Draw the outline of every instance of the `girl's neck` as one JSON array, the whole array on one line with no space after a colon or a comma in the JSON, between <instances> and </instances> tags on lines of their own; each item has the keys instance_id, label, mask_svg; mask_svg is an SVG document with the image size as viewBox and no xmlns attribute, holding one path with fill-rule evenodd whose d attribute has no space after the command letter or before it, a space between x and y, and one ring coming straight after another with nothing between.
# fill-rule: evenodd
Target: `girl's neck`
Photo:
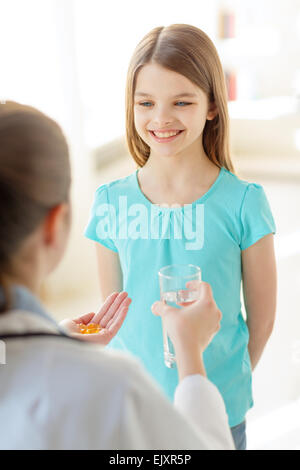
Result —
<instances>
[{"instance_id":1,"label":"girl's neck","mask_svg":"<svg viewBox=\"0 0 300 470\"><path fill-rule=\"evenodd\" d=\"M218 173L218 168L207 156L204 152L196 155L181 155L168 157L164 156L150 154L150 155L146 163L139 172L140 176L146 179L150 179L163 186L175 188L192 184L204 184Z\"/></svg>"}]
</instances>

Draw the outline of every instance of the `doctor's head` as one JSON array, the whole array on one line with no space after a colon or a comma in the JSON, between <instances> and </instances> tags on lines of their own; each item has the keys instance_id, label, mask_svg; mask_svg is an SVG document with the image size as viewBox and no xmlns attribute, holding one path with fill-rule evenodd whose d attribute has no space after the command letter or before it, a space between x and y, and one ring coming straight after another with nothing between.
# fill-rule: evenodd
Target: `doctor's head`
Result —
<instances>
[{"instance_id":1,"label":"doctor's head","mask_svg":"<svg viewBox=\"0 0 300 470\"><path fill-rule=\"evenodd\" d=\"M64 252L69 233L71 222L71 213L69 199L71 177L68 147L64 136L59 126L52 120L37 110L31 107L12 102L0 104L0 284L7 294L6 286L12 283L22 283L31 287L30 283L33 278L40 283L53 270L60 260Z\"/></svg>"}]
</instances>

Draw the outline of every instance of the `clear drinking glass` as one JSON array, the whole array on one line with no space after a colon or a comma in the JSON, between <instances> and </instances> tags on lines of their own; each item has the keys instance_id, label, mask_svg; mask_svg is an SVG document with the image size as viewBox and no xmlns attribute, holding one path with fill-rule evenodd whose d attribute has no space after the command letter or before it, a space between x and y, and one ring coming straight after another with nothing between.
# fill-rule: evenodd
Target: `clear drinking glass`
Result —
<instances>
[{"instance_id":1,"label":"clear drinking glass","mask_svg":"<svg viewBox=\"0 0 300 470\"><path fill-rule=\"evenodd\" d=\"M186 265L173 264L162 268L158 271L160 287L161 299L169 305L179 309L192 303L196 300L198 295L197 291L188 289L186 285L187 282L195 280L201 281L201 268L192 264ZM174 347L169 337L163 321L162 322L164 353L164 361L166 366L173 369L176 365L176 361Z\"/></svg>"}]
</instances>

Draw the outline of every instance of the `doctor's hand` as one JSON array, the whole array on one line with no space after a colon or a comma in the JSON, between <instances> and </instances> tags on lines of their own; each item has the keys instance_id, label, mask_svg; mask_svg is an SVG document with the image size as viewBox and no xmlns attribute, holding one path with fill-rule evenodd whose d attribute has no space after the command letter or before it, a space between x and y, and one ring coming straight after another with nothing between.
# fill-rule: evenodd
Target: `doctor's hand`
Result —
<instances>
[{"instance_id":1,"label":"doctor's hand","mask_svg":"<svg viewBox=\"0 0 300 470\"><path fill-rule=\"evenodd\" d=\"M103 345L107 345L118 332L123 323L128 311L131 300L128 296L127 292L123 292L119 293L114 293L108 296L98 313L91 312L74 319L66 319L60 322L60 324L66 331L69 335L86 341ZM85 334L80 333L79 325L82 324L88 325L92 323L101 326L99 333Z\"/></svg>"},{"instance_id":2,"label":"doctor's hand","mask_svg":"<svg viewBox=\"0 0 300 470\"><path fill-rule=\"evenodd\" d=\"M156 315L161 315L165 327L172 341L174 346L179 375L181 379L186 375L190 375L193 373L201 373L205 376L205 371L202 358L202 354L220 328L221 313L214 300L211 288L208 283L196 281L189 281L186 286L191 290L196 290L198 299L188 306L184 306L180 309L172 307L161 301L155 302L152 306L152 312Z\"/></svg>"}]
</instances>

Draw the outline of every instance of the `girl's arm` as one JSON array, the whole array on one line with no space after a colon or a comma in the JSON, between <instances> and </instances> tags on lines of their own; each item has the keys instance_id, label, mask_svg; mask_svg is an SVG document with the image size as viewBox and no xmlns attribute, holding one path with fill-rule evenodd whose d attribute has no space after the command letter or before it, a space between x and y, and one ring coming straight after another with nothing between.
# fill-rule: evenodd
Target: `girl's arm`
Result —
<instances>
[{"instance_id":1,"label":"girl's arm","mask_svg":"<svg viewBox=\"0 0 300 470\"><path fill-rule=\"evenodd\" d=\"M248 347L252 368L255 368L262 354L264 348L271 334L275 320L276 304L277 281L273 234L269 234L242 252L242 271L244 300L247 316L247 323L249 331L249 342Z\"/></svg>"},{"instance_id":2,"label":"girl's arm","mask_svg":"<svg viewBox=\"0 0 300 470\"><path fill-rule=\"evenodd\" d=\"M121 292L123 289L123 279L121 267L118 253L115 252L96 242L96 249L98 265L98 269L100 284L100 288L101 294L103 299L105 299L114 292Z\"/></svg>"}]
</instances>

